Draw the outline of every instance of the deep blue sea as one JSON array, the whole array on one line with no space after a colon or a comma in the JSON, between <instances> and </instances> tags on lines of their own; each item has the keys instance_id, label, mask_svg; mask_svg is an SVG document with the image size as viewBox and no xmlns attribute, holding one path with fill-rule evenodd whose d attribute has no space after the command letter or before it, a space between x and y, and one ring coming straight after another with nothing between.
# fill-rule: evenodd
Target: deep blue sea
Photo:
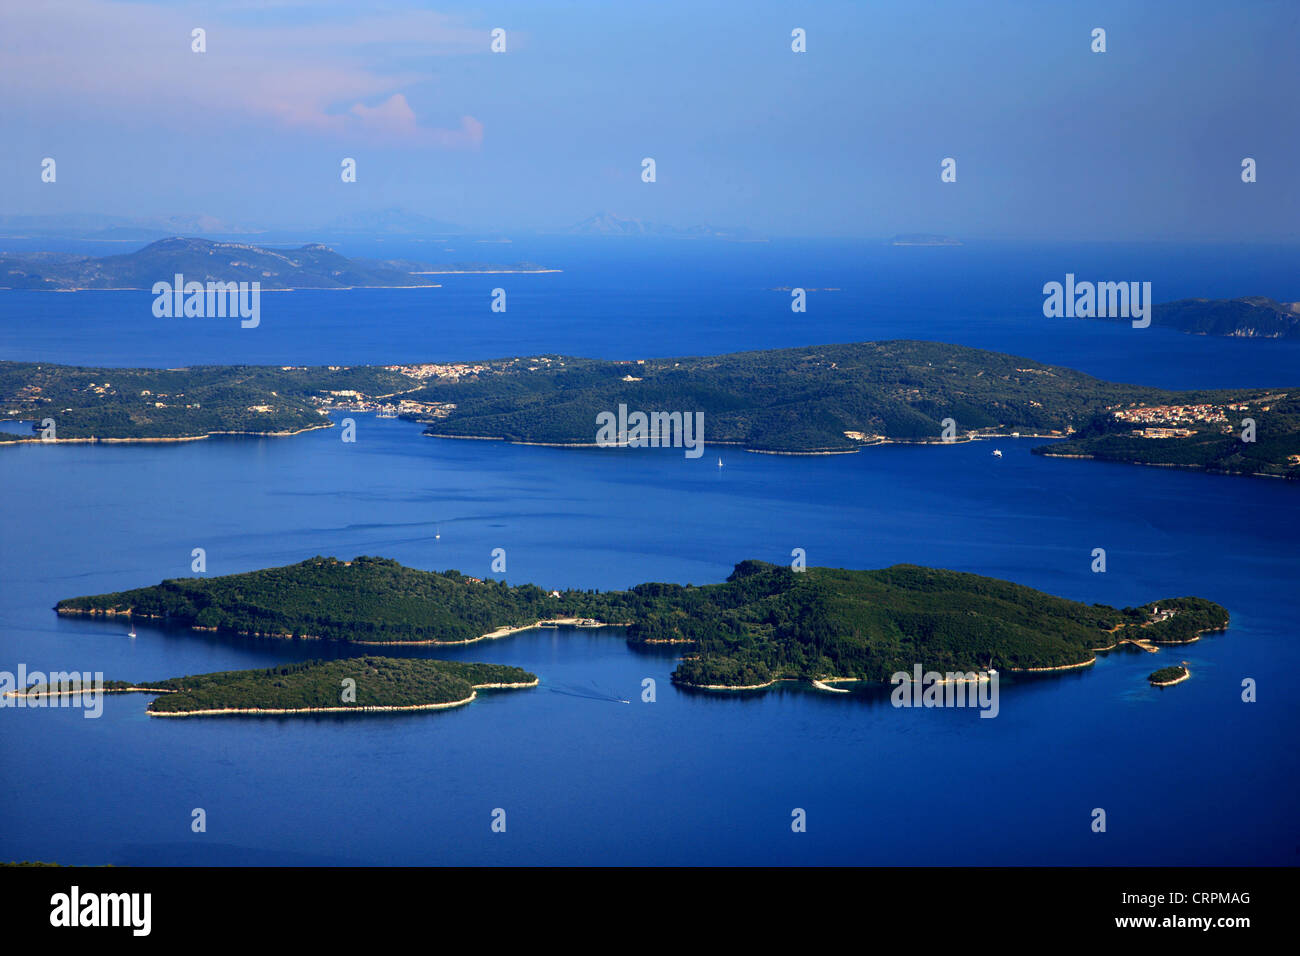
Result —
<instances>
[{"instance_id":1,"label":"deep blue sea","mask_svg":"<svg viewBox=\"0 0 1300 956\"><path fill-rule=\"evenodd\" d=\"M798 546L815 566L874 567L909 561L1002 577L1075 599L1121 605L1196 593L1228 606L1228 632L1156 654L1117 650L1070 674L1003 679L997 719L958 709L895 709L878 689L831 695L788 683L757 693L716 695L673 688L674 652L631 651L617 630L540 630L456 649L409 648L405 653L516 664L541 675L538 689L491 693L456 711L360 717L149 719L144 695L108 696L96 721L76 709L0 709L0 859L123 864L1295 864L1300 851L1296 620L1300 620L1300 489L1290 483L1030 456L1031 440L939 447L879 446L851 456L783 457L722 450L691 461L675 450L571 450L423 438L418 425L358 415L358 442L344 445L335 429L284 439L229 438L171 445L0 447L0 669L84 670L141 680L350 653L344 645L219 638L150 627L57 618L56 600L189 575L191 549L204 547L214 576L326 555L382 554L409 565L558 587L622 587L648 580L718 582L743 558L787 561ZM627 358L897 337L928 338L1008 351L1121 380L1182 387L1287 384L1300 377L1294 343L1232 341L1041 316L1041 284L1065 274L1154 281L1157 299L1255 294L1295 300L1295 249L1193 246L893 248L876 243L735 243L539 240L455 249L455 259L529 259L566 270L558 275L449 279L441 290L266 293L260 329L151 317L149 293L0 293L0 358L121 366L248 362L357 364L551 352ZM1143 680L1156 666L1188 660L1193 680L1161 692ZM791 315L783 285L842 290L810 293L808 315ZM492 287L508 288L508 313L488 311ZM506 548L507 573L491 574L490 553ZM1107 573L1090 572L1095 547L1107 549ZM1258 682L1258 702L1241 702L1242 679ZM1091 832L1093 808L1107 810L1107 833ZM791 832L792 809L807 811L807 833ZM657 701L640 701L643 678L657 681ZM191 832L193 809L206 810L207 832ZM507 832L491 832L494 809L506 810ZM412 243L387 255L430 256Z\"/></svg>"},{"instance_id":2,"label":"deep blue sea","mask_svg":"<svg viewBox=\"0 0 1300 956\"><path fill-rule=\"evenodd\" d=\"M1168 387L1224 387L1290 383L1300 365L1300 341L1264 343L1196 337L1120 323L1044 318L1042 286L1070 274L1095 281L1150 281L1155 301L1264 294L1285 302L1300 299L1300 247L1256 245L974 243L958 247L894 247L882 241L779 240L752 242L618 238L531 238L503 244L457 240L330 243L345 255L450 262L534 262L563 272L537 275L443 276L438 289L263 292L259 327L246 330L230 319L156 319L149 290L71 293L5 292L0 298L0 358L94 365L174 367L197 364L362 364L465 360L554 353L615 359L675 356L893 338L937 340L1002 351L1069 366L1103 377ZM84 243L67 250L102 255L135 247ZM50 247L48 241L0 241L0 252ZM806 313L791 313L790 287L808 289ZM506 313L489 311L495 287L506 290Z\"/></svg>"}]
</instances>

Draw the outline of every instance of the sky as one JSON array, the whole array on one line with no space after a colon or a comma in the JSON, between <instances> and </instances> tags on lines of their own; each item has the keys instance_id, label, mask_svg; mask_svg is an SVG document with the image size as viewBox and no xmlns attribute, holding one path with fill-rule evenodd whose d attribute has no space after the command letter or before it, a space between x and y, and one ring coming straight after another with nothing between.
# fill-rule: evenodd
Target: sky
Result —
<instances>
[{"instance_id":1,"label":"sky","mask_svg":"<svg viewBox=\"0 0 1300 956\"><path fill-rule=\"evenodd\" d=\"M1300 1L1075 3L1068 0L716 2L346 2L294 0L189 3L100 0L0 1L0 215L208 216L244 228L303 229L352 214L395 208L483 231L561 231L599 212L681 227L705 224L775 236L873 237L922 231L975 239L1300 241ZM956 159L956 182L940 182L941 160ZM341 182L342 159L356 159L356 183ZM1244 157L1257 161L1257 182L1241 182ZM206 53L191 51L193 28L206 30ZM40 181L44 158L56 159L56 182ZM806 32L806 53L791 51L793 29ZM1106 52L1092 52L1094 28L1106 30ZM655 159L656 182L641 181L645 157ZM505 30L506 52L490 50L496 28Z\"/></svg>"}]
</instances>

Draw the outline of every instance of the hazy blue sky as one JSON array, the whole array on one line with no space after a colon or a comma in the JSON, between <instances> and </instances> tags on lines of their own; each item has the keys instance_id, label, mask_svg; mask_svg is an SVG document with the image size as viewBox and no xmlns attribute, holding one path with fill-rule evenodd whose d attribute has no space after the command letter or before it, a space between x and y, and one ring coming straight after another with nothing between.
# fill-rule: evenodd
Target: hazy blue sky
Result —
<instances>
[{"instance_id":1,"label":"hazy blue sky","mask_svg":"<svg viewBox=\"0 0 1300 956\"><path fill-rule=\"evenodd\" d=\"M1297 239L1300 235L1300 3L1294 2L832 2L481 2L114 2L107 0L4 1L0 22L0 213L204 214L255 226L304 227L353 211L397 207L486 230L560 229L600 211L677 225L747 226L770 235L887 235L904 231L944 232L966 237ZM1242 184L1239 164L1246 155L1258 161L1258 183ZM57 183L40 183L40 162L46 155L57 160ZM940 183L940 159L957 158L957 183ZM357 158L358 183L340 182L341 158ZM189 51L193 27L207 29L207 53ZM1092 28L1107 29L1107 53L1090 52ZM488 51L494 27L507 30L507 53ZM656 158L658 182L641 183L640 161ZM794 26L807 30L807 54L789 49Z\"/></svg>"}]
</instances>

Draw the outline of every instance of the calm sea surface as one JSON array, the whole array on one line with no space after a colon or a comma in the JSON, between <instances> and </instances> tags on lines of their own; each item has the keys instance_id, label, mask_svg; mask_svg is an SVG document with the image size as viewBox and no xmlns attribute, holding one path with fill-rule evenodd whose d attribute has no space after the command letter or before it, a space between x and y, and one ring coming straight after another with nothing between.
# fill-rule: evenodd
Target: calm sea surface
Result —
<instances>
[{"instance_id":1,"label":"calm sea surface","mask_svg":"<svg viewBox=\"0 0 1300 956\"><path fill-rule=\"evenodd\" d=\"M350 653L344 645L228 639L110 623L57 618L56 600L188 576L191 549L205 547L211 575L329 556L384 555L418 567L489 576L492 548L506 548L509 581L555 587L623 587L643 581L718 582L743 558L784 561L800 546L811 564L866 568L911 561L1003 577L1076 599L1122 605L1196 593L1231 609L1229 632L1155 654L1116 651L1069 675L1003 681L998 719L969 710L895 710L878 690L830 695L789 683L759 694L712 695L673 688L674 654L631 651L618 631L542 630L453 650L409 649L410 654L517 664L541 675L540 688L487 694L457 711L350 718L149 719L144 695L109 696L97 721L74 709L0 709L0 858L86 863L475 863L1292 864L1297 860L1297 644L1300 496L1293 484L1030 456L1031 440L941 447L879 447L851 456L781 457L726 450L689 461L680 452L568 450L425 438L409 423L358 416L358 443L343 444L336 429L285 439L225 439L169 445L0 448L0 669L84 670L141 680ZM1295 299L1293 258L1271 249L1043 250L905 249L841 245L559 244L509 254L566 268L562 275L449 281L443 290L266 294L261 330L185 326L151 318L148 293L0 294L0 357L112 365L253 361L358 363L548 352L633 357L907 336L997 348L1119 379L1175 386L1289 384L1300 366L1291 344L1227 341L1036 317L1042 283L1070 271L1105 278L1163 278L1170 297L1259 293ZM1187 659L1194 679L1161 692L1145 684L1149 670ZM843 288L810 296L810 315L793 323L781 285ZM486 311L493 285L511 289L505 317ZM1107 549L1108 573L1090 573L1094 547ZM1258 703L1240 701L1242 679L1258 681ZM791 833L792 809L807 810L807 833ZM190 832L192 809L207 811L207 833ZM490 832L493 809L507 811L507 833ZM1108 811L1106 834L1088 827L1096 807ZM657 702L640 702L645 677L657 681Z\"/></svg>"},{"instance_id":2,"label":"calm sea surface","mask_svg":"<svg viewBox=\"0 0 1300 956\"><path fill-rule=\"evenodd\" d=\"M7 292L0 296L0 358L92 365L173 367L196 364L362 364L481 359L542 352L617 359L687 355L891 338L927 339L987 348L1069 366L1106 378L1170 387L1221 387L1292 383L1300 363L1300 341L1272 342L1202 338L1115 323L1042 317L1043 285L1071 274L1094 281L1151 281L1154 300L1265 295L1284 301L1300 299L1296 280L1300 249L1265 245L1077 244L975 243L960 247L893 247L883 242L778 240L748 243L678 240L536 238L506 244L466 242L333 242L338 251L355 256L508 263L529 261L564 270L556 275L441 276L439 289L264 292L258 329L240 329L237 320L156 319L149 290L75 293ZM808 289L806 314L790 313L790 287ZM100 255L133 249L84 244L69 251ZM507 291L507 312L490 312L493 288ZM0 251L15 252L49 243L0 241Z\"/></svg>"}]
</instances>

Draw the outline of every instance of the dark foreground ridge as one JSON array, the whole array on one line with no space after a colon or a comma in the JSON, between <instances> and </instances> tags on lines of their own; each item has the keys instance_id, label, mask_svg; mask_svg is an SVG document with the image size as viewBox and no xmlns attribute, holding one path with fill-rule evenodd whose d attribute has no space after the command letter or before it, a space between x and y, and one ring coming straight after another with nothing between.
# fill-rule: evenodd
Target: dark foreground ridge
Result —
<instances>
[{"instance_id":1,"label":"dark foreground ridge","mask_svg":"<svg viewBox=\"0 0 1300 956\"><path fill-rule=\"evenodd\" d=\"M62 614L123 615L202 630L287 639L323 638L358 643L463 643L502 636L544 623L626 624L630 644L681 644L684 655L672 677L682 684L706 687L752 687L783 679L855 679L880 682L919 663L927 670L950 671L1063 669L1091 664L1097 651L1128 641L1158 644L1187 642L1228 625L1228 611L1219 605L1193 596L1122 609L1078 603L1006 581L965 573L903 564L875 571L811 568L801 572L759 561L742 561L724 583L700 586L648 582L625 591L545 591L538 587L407 568L389 559L362 556L350 562L318 556L295 565L220 577L173 579L152 587L61 601L55 609Z\"/></svg>"},{"instance_id":2,"label":"dark foreground ridge","mask_svg":"<svg viewBox=\"0 0 1300 956\"><path fill-rule=\"evenodd\" d=\"M702 412L705 444L730 443L752 451L797 454L844 453L887 442L934 442L1009 435L1070 439L1035 450L1048 455L1203 468L1228 473L1300 478L1300 389L1259 388L1184 392L1107 382L1079 372L1019 357L953 345L900 340L727 354L720 356L616 362L550 355L484 361L397 366L321 367L211 366L167 370L83 368L31 363L0 363L0 418L54 423L54 441L167 441L227 434L287 435L332 425L327 413L347 410L374 411L425 424L425 435L447 438L487 438L526 443L590 446L598 442L598 417L619 411L674 414L681 420ZM0 442L39 441L36 434L0 433ZM1255 422L1253 440L1243 440L1245 418Z\"/></svg>"}]
</instances>

